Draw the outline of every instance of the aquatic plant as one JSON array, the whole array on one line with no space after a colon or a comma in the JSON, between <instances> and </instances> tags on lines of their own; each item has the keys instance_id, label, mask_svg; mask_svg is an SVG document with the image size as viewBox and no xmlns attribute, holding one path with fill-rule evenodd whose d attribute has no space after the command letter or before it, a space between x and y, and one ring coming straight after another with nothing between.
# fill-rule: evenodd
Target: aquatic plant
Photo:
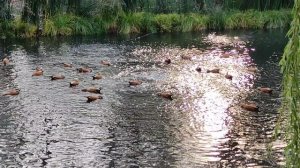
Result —
<instances>
[{"instance_id":1,"label":"aquatic plant","mask_svg":"<svg viewBox=\"0 0 300 168\"><path fill-rule=\"evenodd\" d=\"M224 29L225 27L225 18L227 17L226 14L228 13L226 13L219 8L217 8L214 12L210 12L207 24L207 28L210 29Z\"/></svg>"},{"instance_id":2,"label":"aquatic plant","mask_svg":"<svg viewBox=\"0 0 300 168\"><path fill-rule=\"evenodd\" d=\"M231 11L225 12L221 10L210 15L206 14L191 13L183 14L178 14L174 13L170 14L157 14L142 12L131 13L119 12L116 11L115 17L108 15L98 15L91 17L83 17L72 14L59 14L45 18L42 26L43 28L43 35L47 36L70 35L84 35L110 33L120 34L141 33L166 32L179 32L200 31L204 29L268 29L281 27L281 28L289 26L289 22L291 18L290 10L270 11L261 12L252 10L248 11ZM33 23L29 23L21 20L22 19L16 19L13 21L7 21L5 22L0 20L1 30L3 30L2 34L15 34L15 36L26 37L35 37L38 26Z\"/></svg>"},{"instance_id":3,"label":"aquatic plant","mask_svg":"<svg viewBox=\"0 0 300 168\"><path fill-rule=\"evenodd\" d=\"M300 167L300 157L299 159L300 151L300 56L299 58L300 52L300 14L300 0L295 0L295 2L292 14L293 14L293 20L289 31L287 35L289 37L289 41L284 50L283 56L280 62L281 70L283 77L282 85L283 87L283 99L282 106L285 110L283 111L286 112L288 117L287 123L287 131L286 135L288 143L285 151L286 153L286 167Z\"/></svg>"},{"instance_id":4,"label":"aquatic plant","mask_svg":"<svg viewBox=\"0 0 300 168\"><path fill-rule=\"evenodd\" d=\"M34 37L36 34L37 30L37 26L34 25L23 21L21 19L17 19L12 22L12 29L17 37Z\"/></svg>"},{"instance_id":5,"label":"aquatic plant","mask_svg":"<svg viewBox=\"0 0 300 168\"><path fill-rule=\"evenodd\" d=\"M141 25L143 17L143 13L130 13L126 14L124 13L118 17L118 22L117 20L119 27L119 33L124 34L136 33L140 33L141 31Z\"/></svg>"},{"instance_id":6,"label":"aquatic plant","mask_svg":"<svg viewBox=\"0 0 300 168\"><path fill-rule=\"evenodd\" d=\"M155 19L154 19L155 17L153 13L142 13L141 27L140 28L142 33L153 33L157 32L157 29L155 23Z\"/></svg>"},{"instance_id":7,"label":"aquatic plant","mask_svg":"<svg viewBox=\"0 0 300 168\"><path fill-rule=\"evenodd\" d=\"M158 32L170 32L175 31L177 30L179 25L180 25L180 15L178 14L158 14L157 16L156 14L154 18Z\"/></svg>"}]
</instances>

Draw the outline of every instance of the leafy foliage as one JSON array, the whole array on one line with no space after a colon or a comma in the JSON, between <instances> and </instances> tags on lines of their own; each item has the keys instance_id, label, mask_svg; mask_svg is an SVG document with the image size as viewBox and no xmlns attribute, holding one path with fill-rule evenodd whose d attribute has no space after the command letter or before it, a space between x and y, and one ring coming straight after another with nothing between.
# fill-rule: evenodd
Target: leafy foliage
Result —
<instances>
[{"instance_id":1,"label":"leafy foliage","mask_svg":"<svg viewBox=\"0 0 300 168\"><path fill-rule=\"evenodd\" d=\"M300 161L299 157L300 151L300 56L299 58L300 52L300 31L299 27L300 23L300 0L295 0L295 4L293 10L293 20L290 29L288 33L289 41L285 48L283 56L280 62L281 68L283 75L283 98L284 96L283 104L289 117L287 124L288 126L288 130L287 136L288 144L286 148L286 159L287 159L286 163L287 167L300 167Z\"/></svg>"}]
</instances>

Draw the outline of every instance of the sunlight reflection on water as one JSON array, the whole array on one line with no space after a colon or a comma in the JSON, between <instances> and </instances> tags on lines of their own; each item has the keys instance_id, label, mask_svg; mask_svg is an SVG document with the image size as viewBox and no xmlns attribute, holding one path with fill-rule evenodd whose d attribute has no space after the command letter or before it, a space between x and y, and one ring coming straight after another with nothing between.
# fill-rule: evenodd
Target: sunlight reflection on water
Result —
<instances>
[{"instance_id":1,"label":"sunlight reflection on water","mask_svg":"<svg viewBox=\"0 0 300 168\"><path fill-rule=\"evenodd\" d=\"M155 42L143 44L105 44L94 42L86 44L73 44L63 43L52 46L42 42L32 51L18 46L11 52L13 64L0 73L4 78L0 82L0 88L4 90L11 87L20 87L22 92L19 96L0 99L0 105L4 110L1 118L8 118L0 128L1 134L9 134L0 138L0 157L20 157L16 162L8 159L9 165L19 164L30 167L46 166L53 167L87 166L96 167L124 167L128 166L153 167L196 167L207 166L216 167L220 166L229 167L264 164L259 162L262 155L259 150L265 145L264 138L270 137L276 116L274 111L270 116L263 107L263 112L251 113L243 110L239 107L239 103L247 99L249 94L256 94L254 81L260 78L260 72L251 72L248 68L257 66L249 54L257 50L252 46L250 50L247 38L243 38L238 36L220 35L214 33L194 38L202 45L192 45L185 47L178 45L161 45ZM103 87L103 100L94 103L86 104L85 94L81 89L90 86ZM88 66L95 70L90 74L80 74L76 72L75 67ZM172 91L174 100L170 101L157 96L157 92ZM45 72L43 77L31 77L32 72L37 66L42 66ZM62 81L50 81L49 76L56 73L62 73L66 75L66 79ZM132 79L139 79L144 82L138 87L129 87L127 82ZM75 78L82 80L79 87L69 88L69 81ZM99 71L105 77L98 81L92 80L91 75ZM106 67L99 65L100 60L111 60L112 66ZM74 68L67 69L61 66L61 62L74 63ZM208 71L219 67L220 73L206 73ZM167 65L163 62L166 58L171 58L171 64ZM226 79L225 74L233 75L233 80ZM268 101L270 97L264 97L263 101ZM197 67L201 67L201 72L196 71ZM190 56L184 60L182 56ZM2 150L1 145L8 149ZM276 100L276 94L271 100ZM270 126L264 125L266 121Z\"/></svg>"}]
</instances>

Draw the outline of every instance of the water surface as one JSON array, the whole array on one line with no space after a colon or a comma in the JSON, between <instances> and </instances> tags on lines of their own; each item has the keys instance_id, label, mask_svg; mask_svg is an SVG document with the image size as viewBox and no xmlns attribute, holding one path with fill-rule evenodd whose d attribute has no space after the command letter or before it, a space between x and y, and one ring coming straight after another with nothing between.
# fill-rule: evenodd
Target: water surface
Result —
<instances>
[{"instance_id":1,"label":"water surface","mask_svg":"<svg viewBox=\"0 0 300 168\"><path fill-rule=\"evenodd\" d=\"M0 162L2 166L25 167L275 167L282 163L283 142L277 140L274 146L274 159L267 157L266 145L271 141L278 114L280 86L281 80L278 63L286 43L285 31L273 30L275 31L248 31L166 34L153 34L141 37L78 37L51 39L3 41L1 46L12 62L9 66L0 65L0 90L4 91L10 88L19 88L22 92L16 97L0 96ZM90 86L101 87L103 99L87 104L85 96L92 95L80 90ZM260 112L249 112L240 108L239 104L246 101L256 102L260 107ZM258 93L256 88L260 86L267 86L275 89L272 95ZM167 91L173 92L173 101L158 97L156 93ZM44 77L31 77L32 73L37 66L44 68ZM87 66L93 69L92 73L84 74L78 73L75 69L82 66ZM65 75L66 79L58 81L51 81L49 76L57 73ZM141 85L134 87L128 85L128 80L137 79L144 81ZM77 77L81 82L78 87L70 88L69 82ZM99 71L105 78L99 80L92 80L92 75ZM215 68L221 69L219 75L205 72ZM104 66L99 63L103 59L111 62L112 66ZM72 63L74 68L63 68L62 62ZM164 64L165 58L171 58L172 62L169 66ZM192 60L182 60L181 55L190 55ZM249 66L259 68L257 73L248 70ZM233 80L228 80L224 76L231 73ZM222 58L225 52L230 58ZM194 69L201 67L200 73Z\"/></svg>"}]
</instances>

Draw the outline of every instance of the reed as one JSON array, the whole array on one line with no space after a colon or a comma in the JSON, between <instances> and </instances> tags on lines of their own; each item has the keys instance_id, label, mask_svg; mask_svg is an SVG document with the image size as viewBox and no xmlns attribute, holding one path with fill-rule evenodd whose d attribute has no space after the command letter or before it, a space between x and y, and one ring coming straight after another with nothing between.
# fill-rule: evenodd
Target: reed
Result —
<instances>
[{"instance_id":1,"label":"reed","mask_svg":"<svg viewBox=\"0 0 300 168\"><path fill-rule=\"evenodd\" d=\"M122 34L142 33L165 32L180 32L201 31L205 29L221 30L224 29L267 29L288 27L291 20L291 15L290 10L266 11L262 12L254 10L240 11L236 10L224 11L220 10L210 14L189 13L185 14L178 14L174 13L170 14L157 14L141 12L131 13L119 12L115 18L108 15L99 15L92 17L82 17L71 14L59 14L51 16L44 20L43 36L58 36L81 35L103 34L107 33ZM37 26L25 22L20 19L9 21L0 21L1 29L2 34L10 34L8 36L25 37L32 37L36 35Z\"/></svg>"}]
</instances>

